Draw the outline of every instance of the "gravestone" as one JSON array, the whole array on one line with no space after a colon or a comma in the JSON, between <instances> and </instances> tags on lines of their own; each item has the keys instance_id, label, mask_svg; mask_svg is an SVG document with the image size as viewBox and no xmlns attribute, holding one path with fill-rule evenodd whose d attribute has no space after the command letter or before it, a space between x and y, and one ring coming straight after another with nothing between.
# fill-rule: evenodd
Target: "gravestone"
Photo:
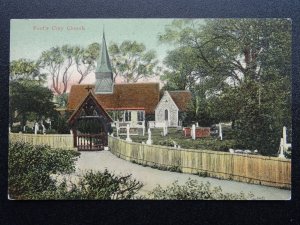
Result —
<instances>
[{"instance_id":1,"label":"gravestone","mask_svg":"<svg viewBox=\"0 0 300 225\"><path fill-rule=\"evenodd\" d=\"M149 127L148 129L148 141L147 139L146 144L151 145L152 145L153 142L151 138L151 131Z\"/></svg>"},{"instance_id":2,"label":"gravestone","mask_svg":"<svg viewBox=\"0 0 300 225\"><path fill-rule=\"evenodd\" d=\"M34 128L35 128L34 133L36 136L37 134L37 132L39 129L38 123L36 121Z\"/></svg>"},{"instance_id":3,"label":"gravestone","mask_svg":"<svg viewBox=\"0 0 300 225\"><path fill-rule=\"evenodd\" d=\"M130 137L130 126L128 123L126 128L127 130L127 136L126 141L128 142L132 142L132 139Z\"/></svg>"},{"instance_id":4,"label":"gravestone","mask_svg":"<svg viewBox=\"0 0 300 225\"><path fill-rule=\"evenodd\" d=\"M194 123L192 126L192 128L191 135L193 140L197 139L196 138L196 128Z\"/></svg>"},{"instance_id":5,"label":"gravestone","mask_svg":"<svg viewBox=\"0 0 300 225\"><path fill-rule=\"evenodd\" d=\"M222 127L220 122L219 124L219 134L220 140L223 140Z\"/></svg>"},{"instance_id":6,"label":"gravestone","mask_svg":"<svg viewBox=\"0 0 300 225\"><path fill-rule=\"evenodd\" d=\"M281 158L285 158L284 151L284 138L281 138L280 145L280 152L278 157Z\"/></svg>"},{"instance_id":7,"label":"gravestone","mask_svg":"<svg viewBox=\"0 0 300 225\"><path fill-rule=\"evenodd\" d=\"M168 133L168 124L166 120L163 127L163 136L166 136Z\"/></svg>"}]
</instances>

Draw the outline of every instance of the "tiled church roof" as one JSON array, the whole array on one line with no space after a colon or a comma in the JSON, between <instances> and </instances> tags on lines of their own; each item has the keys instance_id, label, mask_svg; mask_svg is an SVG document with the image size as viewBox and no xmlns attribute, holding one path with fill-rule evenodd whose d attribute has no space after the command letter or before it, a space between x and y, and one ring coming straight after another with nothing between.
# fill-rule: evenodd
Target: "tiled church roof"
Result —
<instances>
[{"instance_id":1,"label":"tiled church roof","mask_svg":"<svg viewBox=\"0 0 300 225\"><path fill-rule=\"evenodd\" d=\"M102 105L105 110L130 109L145 109L145 113L154 113L155 108L159 101L159 83L134 83L132 84L115 84L114 87L113 94L95 94L98 102ZM78 105L87 95L88 90L86 88L90 86L94 91L95 85L72 85L68 101L68 110L75 110Z\"/></svg>"},{"instance_id":2,"label":"tiled church roof","mask_svg":"<svg viewBox=\"0 0 300 225\"><path fill-rule=\"evenodd\" d=\"M189 91L168 91L173 100L179 109L179 111L186 111L188 110L188 106L191 101L192 97L191 92Z\"/></svg>"}]
</instances>

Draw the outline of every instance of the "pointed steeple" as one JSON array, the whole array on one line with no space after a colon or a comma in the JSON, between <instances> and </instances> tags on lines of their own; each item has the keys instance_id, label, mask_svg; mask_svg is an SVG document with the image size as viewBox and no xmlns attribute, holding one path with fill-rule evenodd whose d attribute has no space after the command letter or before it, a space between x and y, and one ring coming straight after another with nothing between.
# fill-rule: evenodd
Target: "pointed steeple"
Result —
<instances>
[{"instance_id":1,"label":"pointed steeple","mask_svg":"<svg viewBox=\"0 0 300 225\"><path fill-rule=\"evenodd\" d=\"M101 47L101 54L100 54L98 59L97 64L96 72L100 72L104 73L108 72L112 72L111 64L110 61L107 49L107 47L105 39L105 34L103 30L102 46Z\"/></svg>"},{"instance_id":2,"label":"pointed steeple","mask_svg":"<svg viewBox=\"0 0 300 225\"><path fill-rule=\"evenodd\" d=\"M97 61L97 65L95 73L96 76L95 91L96 94L106 94L113 93L113 85L114 87L113 80L113 76L112 69L107 49L104 30L103 29L103 34L101 50L99 57Z\"/></svg>"}]
</instances>

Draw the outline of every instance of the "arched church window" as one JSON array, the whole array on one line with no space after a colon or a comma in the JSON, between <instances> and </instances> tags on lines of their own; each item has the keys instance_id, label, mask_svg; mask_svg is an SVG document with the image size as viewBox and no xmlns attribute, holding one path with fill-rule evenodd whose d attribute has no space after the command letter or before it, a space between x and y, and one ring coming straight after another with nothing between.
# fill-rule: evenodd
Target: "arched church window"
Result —
<instances>
[{"instance_id":1,"label":"arched church window","mask_svg":"<svg viewBox=\"0 0 300 225\"><path fill-rule=\"evenodd\" d=\"M166 108L165 113L165 120L168 121L168 116L169 118L168 114L168 110Z\"/></svg>"}]
</instances>

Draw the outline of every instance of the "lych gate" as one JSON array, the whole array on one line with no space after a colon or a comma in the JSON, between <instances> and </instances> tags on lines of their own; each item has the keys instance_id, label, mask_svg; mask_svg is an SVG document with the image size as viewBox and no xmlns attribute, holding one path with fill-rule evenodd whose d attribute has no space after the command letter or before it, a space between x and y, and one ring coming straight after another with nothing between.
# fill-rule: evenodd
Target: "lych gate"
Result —
<instances>
[{"instance_id":1,"label":"lych gate","mask_svg":"<svg viewBox=\"0 0 300 225\"><path fill-rule=\"evenodd\" d=\"M92 92L89 93L84 100L74 112L69 119L68 122L72 130L74 139L74 146L80 151L92 151L103 150L108 143L108 133L111 132L111 122L113 121L111 118L99 103Z\"/></svg>"}]
</instances>

